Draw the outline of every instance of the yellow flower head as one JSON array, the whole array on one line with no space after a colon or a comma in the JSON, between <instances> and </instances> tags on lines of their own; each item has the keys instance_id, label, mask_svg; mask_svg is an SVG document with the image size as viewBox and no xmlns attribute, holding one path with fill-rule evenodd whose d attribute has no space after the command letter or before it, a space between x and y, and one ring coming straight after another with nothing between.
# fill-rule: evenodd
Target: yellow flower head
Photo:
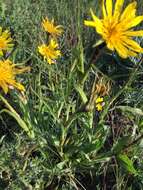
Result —
<instances>
[{"instance_id":1,"label":"yellow flower head","mask_svg":"<svg viewBox=\"0 0 143 190\"><path fill-rule=\"evenodd\" d=\"M124 0L116 0L115 6L113 6L113 1L111 0L103 0L102 7L103 18L101 19L100 19L96 16L95 15L92 10L90 10L93 20L94 21L84 21L85 26L90 26L95 28L97 32L101 35L103 39L106 43L108 48L113 51L116 50L118 53L122 58L126 58L130 56L136 56L138 52L139 53L143 53L143 48L141 48L139 44L132 39L133 37L138 36L143 36L143 30L135 31L132 28L139 24L143 21L143 16L136 16L136 7L137 3L135 1L131 3L126 7L124 11L122 11L123 3L124 5Z\"/></svg>"},{"instance_id":2,"label":"yellow flower head","mask_svg":"<svg viewBox=\"0 0 143 190\"><path fill-rule=\"evenodd\" d=\"M13 38L12 40L11 35L9 31L8 30L2 31L2 27L0 27L0 56L3 56L3 52L6 51L10 51L14 45L12 42L13 42Z\"/></svg>"},{"instance_id":3,"label":"yellow flower head","mask_svg":"<svg viewBox=\"0 0 143 190\"><path fill-rule=\"evenodd\" d=\"M97 97L96 101L95 99L96 107L97 111L102 111L103 110L104 102L103 97Z\"/></svg>"},{"instance_id":4,"label":"yellow flower head","mask_svg":"<svg viewBox=\"0 0 143 190\"><path fill-rule=\"evenodd\" d=\"M101 103L103 102L103 98L102 97L98 97L96 100L96 104Z\"/></svg>"},{"instance_id":5,"label":"yellow flower head","mask_svg":"<svg viewBox=\"0 0 143 190\"><path fill-rule=\"evenodd\" d=\"M54 19L51 20L53 21L48 21L50 20L46 17L47 18L43 19L42 25L45 31L49 33L54 36L60 36L63 32L62 26L61 25L55 26L54 23Z\"/></svg>"},{"instance_id":6,"label":"yellow flower head","mask_svg":"<svg viewBox=\"0 0 143 190\"><path fill-rule=\"evenodd\" d=\"M29 67L27 67L20 69L16 68L16 65L14 64L9 60L3 60L5 61L0 60L0 86L3 90L6 95L8 91L8 89L13 88L15 88L21 91L24 91L25 89L23 85L17 82L15 78L16 78L16 75L26 71L29 70Z\"/></svg>"},{"instance_id":7,"label":"yellow flower head","mask_svg":"<svg viewBox=\"0 0 143 190\"><path fill-rule=\"evenodd\" d=\"M97 111L102 111L103 109L103 108L102 104L97 104L96 107Z\"/></svg>"},{"instance_id":8,"label":"yellow flower head","mask_svg":"<svg viewBox=\"0 0 143 190\"><path fill-rule=\"evenodd\" d=\"M47 61L50 65L51 64L55 63L57 58L60 56L61 56L61 54L60 50L56 49L58 48L58 43L53 39L51 39L49 43L49 45L43 44L39 46L38 45L38 50L40 54L45 58L43 59L47 59Z\"/></svg>"}]
</instances>

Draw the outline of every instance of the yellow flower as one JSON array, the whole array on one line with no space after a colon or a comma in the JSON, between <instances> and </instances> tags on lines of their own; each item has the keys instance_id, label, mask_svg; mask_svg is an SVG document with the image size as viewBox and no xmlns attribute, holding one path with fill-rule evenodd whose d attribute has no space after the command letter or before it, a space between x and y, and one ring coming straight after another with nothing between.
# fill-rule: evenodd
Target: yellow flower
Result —
<instances>
[{"instance_id":1,"label":"yellow flower","mask_svg":"<svg viewBox=\"0 0 143 190\"><path fill-rule=\"evenodd\" d=\"M2 31L2 27L0 27L0 56L3 56L3 52L6 51L10 51L14 45L12 42L13 42L13 38L12 40L11 35L9 31L8 30Z\"/></svg>"},{"instance_id":2,"label":"yellow flower","mask_svg":"<svg viewBox=\"0 0 143 190\"><path fill-rule=\"evenodd\" d=\"M96 104L103 102L103 98L99 97L96 99Z\"/></svg>"},{"instance_id":3,"label":"yellow flower","mask_svg":"<svg viewBox=\"0 0 143 190\"><path fill-rule=\"evenodd\" d=\"M103 97L97 97L96 101L95 99L96 107L97 111L102 111L103 110L104 102Z\"/></svg>"},{"instance_id":4,"label":"yellow flower","mask_svg":"<svg viewBox=\"0 0 143 190\"><path fill-rule=\"evenodd\" d=\"M96 107L97 111L102 111L103 109L103 108L102 104L97 104Z\"/></svg>"},{"instance_id":5,"label":"yellow flower","mask_svg":"<svg viewBox=\"0 0 143 190\"><path fill-rule=\"evenodd\" d=\"M47 59L47 61L50 65L51 64L55 63L57 58L60 56L61 56L61 54L60 50L56 49L58 48L58 43L53 39L51 39L49 43L49 45L43 44L39 46L38 45L38 50L40 54L45 58L43 59Z\"/></svg>"},{"instance_id":6,"label":"yellow flower","mask_svg":"<svg viewBox=\"0 0 143 190\"><path fill-rule=\"evenodd\" d=\"M60 36L63 32L62 26L61 25L55 26L54 23L54 19L51 20L53 21L48 21L50 20L46 17L47 18L43 19L42 25L45 31L49 33L54 36Z\"/></svg>"},{"instance_id":7,"label":"yellow flower","mask_svg":"<svg viewBox=\"0 0 143 190\"><path fill-rule=\"evenodd\" d=\"M108 48L113 51L116 50L118 53L122 58L126 58L130 56L136 56L138 52L139 53L143 53L143 48L136 42L132 39L133 37L138 36L143 36L143 30L135 31L132 28L139 24L143 21L143 16L136 16L136 7L137 3L135 1L131 3L126 7L124 11L122 11L123 3L124 5L124 0L116 0L115 7L113 4L112 0L104 0L102 4L102 9L103 17L104 18L100 19L96 16L95 15L92 10L90 10L93 20L94 21L84 21L85 26L90 26L95 28L97 32L101 35L103 39L106 43ZM113 12L113 6L114 10Z\"/></svg>"},{"instance_id":8,"label":"yellow flower","mask_svg":"<svg viewBox=\"0 0 143 190\"><path fill-rule=\"evenodd\" d=\"M8 91L8 89L13 88L15 88L21 91L24 91L25 89L23 85L17 82L15 78L16 78L16 75L26 71L29 70L29 67L27 67L20 69L16 68L16 65L14 64L9 60L3 60L5 61L0 60L0 86L3 90L6 95Z\"/></svg>"}]
</instances>

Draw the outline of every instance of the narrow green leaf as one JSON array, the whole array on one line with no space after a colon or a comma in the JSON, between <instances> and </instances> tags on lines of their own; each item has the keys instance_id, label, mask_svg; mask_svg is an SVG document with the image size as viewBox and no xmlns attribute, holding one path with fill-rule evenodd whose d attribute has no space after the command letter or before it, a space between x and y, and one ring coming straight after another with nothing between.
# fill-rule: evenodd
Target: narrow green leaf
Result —
<instances>
[{"instance_id":1,"label":"narrow green leaf","mask_svg":"<svg viewBox=\"0 0 143 190\"><path fill-rule=\"evenodd\" d=\"M81 41L80 41L75 49L74 53L76 57L75 59L77 67L78 70L82 73L84 73L84 49Z\"/></svg>"},{"instance_id":2,"label":"narrow green leaf","mask_svg":"<svg viewBox=\"0 0 143 190\"><path fill-rule=\"evenodd\" d=\"M138 173L136 169L134 167L132 160L128 158L128 156L124 154L120 154L117 158L123 168L125 169L130 173L136 175L138 175Z\"/></svg>"},{"instance_id":3,"label":"narrow green leaf","mask_svg":"<svg viewBox=\"0 0 143 190\"><path fill-rule=\"evenodd\" d=\"M75 86L75 88L80 95L81 98L84 104L88 101L88 100L85 93L81 87L79 86Z\"/></svg>"},{"instance_id":4,"label":"narrow green leaf","mask_svg":"<svg viewBox=\"0 0 143 190\"><path fill-rule=\"evenodd\" d=\"M116 142L113 146L112 151L114 154L119 154L129 142L130 141L130 137L128 136L124 136L126 137L123 137Z\"/></svg>"},{"instance_id":5,"label":"narrow green leaf","mask_svg":"<svg viewBox=\"0 0 143 190\"><path fill-rule=\"evenodd\" d=\"M27 126L25 122L21 119L19 115L6 109L3 109L0 113L4 113L3 112L7 113L13 117L17 122L21 128L25 131L30 138L34 138L35 136L33 129Z\"/></svg>"},{"instance_id":6,"label":"narrow green leaf","mask_svg":"<svg viewBox=\"0 0 143 190\"><path fill-rule=\"evenodd\" d=\"M143 116L143 111L142 110L138 108L134 108L129 106L118 106L115 108L122 110L120 111L125 112L132 113L134 115L138 115Z\"/></svg>"}]
</instances>

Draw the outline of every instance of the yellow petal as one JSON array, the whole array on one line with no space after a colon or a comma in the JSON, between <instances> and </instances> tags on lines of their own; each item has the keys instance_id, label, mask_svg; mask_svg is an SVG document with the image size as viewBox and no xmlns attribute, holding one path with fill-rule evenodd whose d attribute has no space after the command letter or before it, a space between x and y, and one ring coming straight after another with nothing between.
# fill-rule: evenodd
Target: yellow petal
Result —
<instances>
[{"instance_id":1,"label":"yellow petal","mask_svg":"<svg viewBox=\"0 0 143 190\"><path fill-rule=\"evenodd\" d=\"M123 28L126 29L131 28L139 24L143 21L143 16L138 16L134 18L131 22L127 23L125 27Z\"/></svg>"},{"instance_id":2,"label":"yellow petal","mask_svg":"<svg viewBox=\"0 0 143 190\"><path fill-rule=\"evenodd\" d=\"M102 33L102 26L103 26L102 22L99 18L95 16L92 10L93 9L90 9L91 15L93 19L96 24L96 29L98 33Z\"/></svg>"},{"instance_id":3,"label":"yellow petal","mask_svg":"<svg viewBox=\"0 0 143 190\"><path fill-rule=\"evenodd\" d=\"M23 85L19 83L16 82L14 85L14 88L15 86L18 90L22 91L25 91L25 89Z\"/></svg>"},{"instance_id":4,"label":"yellow petal","mask_svg":"<svg viewBox=\"0 0 143 190\"><path fill-rule=\"evenodd\" d=\"M137 54L134 50L132 51L130 46L128 46L122 42L123 43L120 43L114 44L114 46L119 55L123 58L126 58L130 56L136 56ZM129 48L131 49L128 49Z\"/></svg>"},{"instance_id":5,"label":"yellow petal","mask_svg":"<svg viewBox=\"0 0 143 190\"><path fill-rule=\"evenodd\" d=\"M47 59L48 63L51 64L55 63L52 59L48 58Z\"/></svg>"},{"instance_id":6,"label":"yellow petal","mask_svg":"<svg viewBox=\"0 0 143 190\"><path fill-rule=\"evenodd\" d=\"M138 54L130 50L128 50L128 56L130 56L134 57L138 55Z\"/></svg>"},{"instance_id":7,"label":"yellow petal","mask_svg":"<svg viewBox=\"0 0 143 190\"><path fill-rule=\"evenodd\" d=\"M125 47L119 42L120 43L116 43L115 42L114 47L118 53L122 58L127 58L128 56L128 49Z\"/></svg>"},{"instance_id":8,"label":"yellow petal","mask_svg":"<svg viewBox=\"0 0 143 190\"><path fill-rule=\"evenodd\" d=\"M50 46L51 44L52 48L57 48L59 46L57 42L52 38L50 41Z\"/></svg>"},{"instance_id":9,"label":"yellow petal","mask_svg":"<svg viewBox=\"0 0 143 190\"><path fill-rule=\"evenodd\" d=\"M136 7L137 3L135 2L131 3L130 3L125 9L121 16L120 21L129 20L135 17L136 9Z\"/></svg>"},{"instance_id":10,"label":"yellow petal","mask_svg":"<svg viewBox=\"0 0 143 190\"><path fill-rule=\"evenodd\" d=\"M103 102L103 98L102 97L98 97L95 102L98 103L99 103Z\"/></svg>"},{"instance_id":11,"label":"yellow petal","mask_svg":"<svg viewBox=\"0 0 143 190\"><path fill-rule=\"evenodd\" d=\"M94 14L92 9L90 9L91 15L94 21L98 23L99 22L100 23L101 22L99 18Z\"/></svg>"},{"instance_id":12,"label":"yellow petal","mask_svg":"<svg viewBox=\"0 0 143 190\"><path fill-rule=\"evenodd\" d=\"M106 6L107 14L110 18L112 15L112 0L106 0Z\"/></svg>"},{"instance_id":13,"label":"yellow petal","mask_svg":"<svg viewBox=\"0 0 143 190\"><path fill-rule=\"evenodd\" d=\"M143 52L143 50L138 43L133 40L132 40L128 38L127 37L124 41L124 43L126 46L127 47L130 49L131 49L136 52Z\"/></svg>"},{"instance_id":14,"label":"yellow petal","mask_svg":"<svg viewBox=\"0 0 143 190\"><path fill-rule=\"evenodd\" d=\"M96 23L93 21L89 21L85 20L84 23L84 25L94 27L96 27Z\"/></svg>"},{"instance_id":15,"label":"yellow petal","mask_svg":"<svg viewBox=\"0 0 143 190\"><path fill-rule=\"evenodd\" d=\"M143 36L143 30L139 30L141 31L130 31L124 32L124 35L129 36Z\"/></svg>"},{"instance_id":16,"label":"yellow petal","mask_svg":"<svg viewBox=\"0 0 143 190\"><path fill-rule=\"evenodd\" d=\"M107 45L108 49L111 49L109 50L114 51L114 47L112 43L110 42L108 42Z\"/></svg>"},{"instance_id":17,"label":"yellow petal","mask_svg":"<svg viewBox=\"0 0 143 190\"><path fill-rule=\"evenodd\" d=\"M96 107L98 111L102 111L103 108L101 104L97 104Z\"/></svg>"},{"instance_id":18,"label":"yellow petal","mask_svg":"<svg viewBox=\"0 0 143 190\"><path fill-rule=\"evenodd\" d=\"M121 12L123 6L124 0L116 0L115 9L114 13L114 17L117 21L119 16L120 16Z\"/></svg>"}]
</instances>

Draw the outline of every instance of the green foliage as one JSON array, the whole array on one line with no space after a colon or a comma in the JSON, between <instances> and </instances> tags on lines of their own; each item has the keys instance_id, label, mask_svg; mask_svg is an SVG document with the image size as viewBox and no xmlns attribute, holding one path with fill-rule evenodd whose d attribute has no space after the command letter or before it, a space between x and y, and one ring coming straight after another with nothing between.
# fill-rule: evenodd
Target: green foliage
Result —
<instances>
[{"instance_id":1,"label":"green foliage","mask_svg":"<svg viewBox=\"0 0 143 190\"><path fill-rule=\"evenodd\" d=\"M13 91L0 102L0 146L1 150L0 157L0 189L17 190L51 190L104 189L131 189L133 190L142 189L143 185L142 136L143 118L142 120L143 101L142 78L143 70L142 61L137 63L132 60L121 60L117 55L103 52L102 55L92 67L89 67L91 58L101 44L97 44L99 37L94 34L91 30L84 27L83 20L87 17L90 7L96 7L94 8L99 14L99 1L93 0L20 0L0 1L1 26L11 28L14 32L14 37L17 45L13 53L10 58L16 62L31 66L31 72L23 75L23 82L26 86L26 90L25 94ZM57 64L49 65L43 60L38 53L37 48L42 39L46 37L41 28L41 19L46 16L50 18L54 17L55 22L64 26L64 33L60 39L60 45L63 57L57 61ZM100 79L107 82L105 86L109 83L110 89L104 98L105 105L103 107L103 111L99 112L95 109L96 92L96 85Z\"/></svg>"}]
</instances>

